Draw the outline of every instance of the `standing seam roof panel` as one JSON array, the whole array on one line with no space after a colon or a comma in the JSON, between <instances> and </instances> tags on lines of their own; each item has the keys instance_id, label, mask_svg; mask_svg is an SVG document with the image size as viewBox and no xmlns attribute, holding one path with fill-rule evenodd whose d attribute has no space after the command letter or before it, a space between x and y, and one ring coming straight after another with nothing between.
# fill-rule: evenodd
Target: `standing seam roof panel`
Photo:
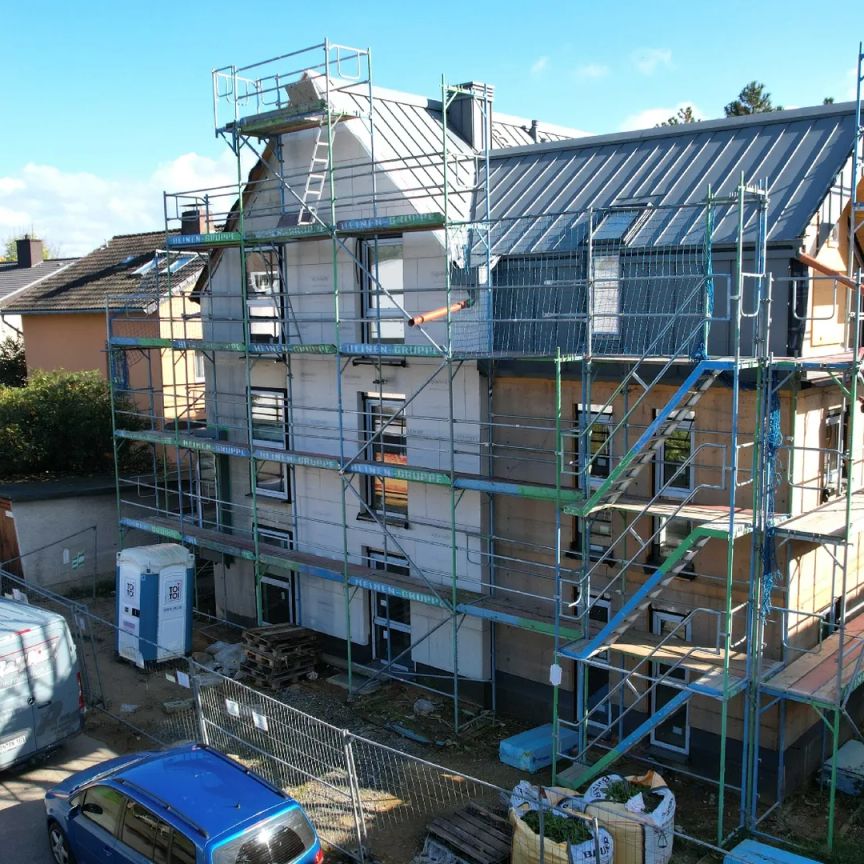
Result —
<instances>
[{"instance_id":1,"label":"standing seam roof panel","mask_svg":"<svg viewBox=\"0 0 864 864\"><path fill-rule=\"evenodd\" d=\"M770 241L793 242L801 235L851 153L854 136L853 105L828 106L696 124L692 129L655 130L550 144L493 153L490 183L493 217L537 216L558 211L607 207L629 198L659 198L658 203L676 206L703 202L709 183L717 196L733 193L743 170L746 182L768 181ZM734 212L720 212L715 230L715 242L732 242L737 222ZM690 242L693 228L668 232L669 242Z\"/></svg>"}]
</instances>

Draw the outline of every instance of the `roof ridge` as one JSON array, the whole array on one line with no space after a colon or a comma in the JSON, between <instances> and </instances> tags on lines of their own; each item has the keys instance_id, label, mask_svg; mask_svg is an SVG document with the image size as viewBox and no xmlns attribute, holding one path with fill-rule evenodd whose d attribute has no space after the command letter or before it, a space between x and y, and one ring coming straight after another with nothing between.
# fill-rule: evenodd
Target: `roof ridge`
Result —
<instances>
[{"instance_id":1,"label":"roof ridge","mask_svg":"<svg viewBox=\"0 0 864 864\"><path fill-rule=\"evenodd\" d=\"M778 111L764 112L742 116L719 118L689 123L601 134L492 150L489 155L491 159L504 158L525 153L537 154L548 151L556 151L595 147L602 144L617 143L655 138L676 137L749 126L764 126L789 122L793 120L817 117L827 117L837 114L852 114L855 110L856 102L843 102Z\"/></svg>"},{"instance_id":2,"label":"roof ridge","mask_svg":"<svg viewBox=\"0 0 864 864\"><path fill-rule=\"evenodd\" d=\"M154 235L159 235L164 236L168 234L178 233L176 232L162 230L155 230L114 235L107 242L118 239L123 239L133 237L142 237ZM91 251L96 251L95 249Z\"/></svg>"}]
</instances>

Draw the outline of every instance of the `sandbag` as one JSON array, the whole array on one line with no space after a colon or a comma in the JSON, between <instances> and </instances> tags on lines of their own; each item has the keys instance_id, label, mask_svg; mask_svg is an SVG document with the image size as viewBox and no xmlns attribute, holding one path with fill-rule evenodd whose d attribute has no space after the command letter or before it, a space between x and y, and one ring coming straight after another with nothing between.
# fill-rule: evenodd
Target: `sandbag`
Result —
<instances>
[{"instance_id":1,"label":"sandbag","mask_svg":"<svg viewBox=\"0 0 864 864\"><path fill-rule=\"evenodd\" d=\"M512 792L509 819L514 831L511 858L511 864L540 864L541 838L521 818L530 811L539 809L541 805L536 787L523 781ZM613 864L613 838L607 830L601 827L599 831L600 851L599 862L596 856L596 847L593 839L577 844L557 843L546 839L543 844L543 864ZM546 812L566 816L573 812L584 812L583 799L573 796L571 790L556 787L544 788L545 800L542 804Z\"/></svg>"},{"instance_id":2,"label":"sandbag","mask_svg":"<svg viewBox=\"0 0 864 864\"><path fill-rule=\"evenodd\" d=\"M658 772L650 771L643 775L623 778L619 775L606 775L593 782L584 795L586 814L595 817L612 835L615 849L614 864L667 864L671 860L674 835L675 797ZM625 779L631 784L647 787L663 799L649 811L640 792L625 803L606 801L606 791L611 783Z\"/></svg>"}]
</instances>

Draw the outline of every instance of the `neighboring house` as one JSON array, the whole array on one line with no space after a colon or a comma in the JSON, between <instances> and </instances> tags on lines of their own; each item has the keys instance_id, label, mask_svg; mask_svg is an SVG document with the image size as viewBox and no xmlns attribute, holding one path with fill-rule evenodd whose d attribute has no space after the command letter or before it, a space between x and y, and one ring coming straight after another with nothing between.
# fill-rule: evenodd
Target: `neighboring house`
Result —
<instances>
[{"instance_id":1,"label":"neighboring house","mask_svg":"<svg viewBox=\"0 0 864 864\"><path fill-rule=\"evenodd\" d=\"M161 413L170 418L181 417L195 421L203 417L203 380L199 377L200 361L171 351L163 352L157 361L130 351L109 369L106 339L109 317L115 321L114 334L158 338L166 335L200 337L200 321L196 315L173 325L175 303L193 287L203 268L202 257L194 253L171 253L164 251L166 237L164 231L115 236L102 246L8 298L0 308L4 314L20 316L28 373L35 370L98 371L107 378L110 374L116 389L141 404L142 393L160 392Z\"/></svg>"},{"instance_id":2,"label":"neighboring house","mask_svg":"<svg viewBox=\"0 0 864 864\"><path fill-rule=\"evenodd\" d=\"M20 316L6 313L3 308L3 303L36 283L72 264L77 259L69 258L43 259L43 242L26 236L16 241L16 262L0 262L0 339L21 334L21 323Z\"/></svg>"},{"instance_id":3,"label":"neighboring house","mask_svg":"<svg viewBox=\"0 0 864 864\"><path fill-rule=\"evenodd\" d=\"M746 800L797 784L822 758L822 717L862 713L856 659L862 653L864 570L859 566L864 444L855 391L860 365L855 283L838 273L861 268L863 232L848 231L856 106L844 104L572 140L524 138L534 123L496 123L489 87L471 83L448 92L447 105L324 75L288 81L264 64L241 92L230 70L216 95L231 103L217 130L236 147L248 140L263 155L243 190L177 195L175 216L203 207L204 231L168 237L169 248L210 254L210 268L177 320L202 306L202 342L129 340L111 332L112 352L206 351L207 429L179 441L156 412L149 431L119 433L185 453L199 481L145 509L121 489L121 524L187 543L214 565L219 613L245 625L292 621L319 631L326 649L367 674L405 679L453 696L456 726L464 700L556 725L557 779L577 787L634 746L651 761L671 760L716 783L741 783Z\"/></svg>"}]
</instances>

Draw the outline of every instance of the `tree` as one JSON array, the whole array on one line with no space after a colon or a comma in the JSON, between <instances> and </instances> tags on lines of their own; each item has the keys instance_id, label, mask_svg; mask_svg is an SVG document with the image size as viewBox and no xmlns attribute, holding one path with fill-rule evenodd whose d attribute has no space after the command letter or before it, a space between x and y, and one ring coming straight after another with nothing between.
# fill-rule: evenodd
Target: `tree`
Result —
<instances>
[{"instance_id":1,"label":"tree","mask_svg":"<svg viewBox=\"0 0 864 864\"><path fill-rule=\"evenodd\" d=\"M670 126L695 123L699 122L698 118L694 115L692 106L688 105L679 109L676 114L666 120L656 125L660 126Z\"/></svg>"},{"instance_id":2,"label":"tree","mask_svg":"<svg viewBox=\"0 0 864 864\"><path fill-rule=\"evenodd\" d=\"M22 387L26 383L27 373L23 340L19 337L8 336L0 342L0 387Z\"/></svg>"},{"instance_id":3,"label":"tree","mask_svg":"<svg viewBox=\"0 0 864 864\"><path fill-rule=\"evenodd\" d=\"M765 113L779 110L783 110L782 106L773 106L770 93L765 90L765 85L753 79L742 89L735 100L727 104L724 109L725 117L744 116L759 113Z\"/></svg>"},{"instance_id":4,"label":"tree","mask_svg":"<svg viewBox=\"0 0 864 864\"><path fill-rule=\"evenodd\" d=\"M113 436L111 402L108 384L97 372L36 372L30 376L25 386L0 388L0 477L7 479L50 475L89 474L111 471L113 464ZM132 449L124 451L121 470L133 469L141 454ZM134 416L134 407L121 401L115 407Z\"/></svg>"},{"instance_id":5,"label":"tree","mask_svg":"<svg viewBox=\"0 0 864 864\"><path fill-rule=\"evenodd\" d=\"M834 97L825 97L823 100L823 105L834 104Z\"/></svg>"}]
</instances>

